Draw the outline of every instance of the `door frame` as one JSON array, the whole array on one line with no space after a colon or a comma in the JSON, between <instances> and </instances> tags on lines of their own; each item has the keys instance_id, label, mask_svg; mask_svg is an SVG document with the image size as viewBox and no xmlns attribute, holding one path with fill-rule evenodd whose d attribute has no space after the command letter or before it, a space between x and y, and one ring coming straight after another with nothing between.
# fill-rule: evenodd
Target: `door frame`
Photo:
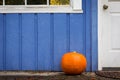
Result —
<instances>
[{"instance_id":1,"label":"door frame","mask_svg":"<svg viewBox=\"0 0 120 80\"><path fill-rule=\"evenodd\" d=\"M98 0L98 70L102 70L102 64L103 56L104 56L102 47L103 45L102 46L103 40L102 38L104 37L102 37L103 33L103 26L102 28L103 24L103 16L106 16L102 14L107 12L105 11L109 11L108 10L104 10L103 12L103 6L104 4L107 5L108 4L107 1L108 0ZM104 1L104 3L102 2Z\"/></svg>"},{"instance_id":2,"label":"door frame","mask_svg":"<svg viewBox=\"0 0 120 80\"><path fill-rule=\"evenodd\" d=\"M102 27L102 17L101 19L102 14L100 10L101 10L102 4L102 0L98 0L98 70L102 70L101 61L101 56L100 58L102 51L101 46L102 46L101 44L102 42L101 38L102 39L101 37L102 29L101 25Z\"/></svg>"},{"instance_id":3,"label":"door frame","mask_svg":"<svg viewBox=\"0 0 120 80\"><path fill-rule=\"evenodd\" d=\"M98 0L98 70L102 70L102 66L101 57L103 55L102 52L102 9L103 5L102 0Z\"/></svg>"}]
</instances>

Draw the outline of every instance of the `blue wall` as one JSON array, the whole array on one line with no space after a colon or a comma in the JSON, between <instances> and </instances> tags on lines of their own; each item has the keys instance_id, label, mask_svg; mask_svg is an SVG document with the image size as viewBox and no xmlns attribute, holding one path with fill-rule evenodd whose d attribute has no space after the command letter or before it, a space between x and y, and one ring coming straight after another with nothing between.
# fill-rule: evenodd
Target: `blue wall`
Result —
<instances>
[{"instance_id":1,"label":"blue wall","mask_svg":"<svg viewBox=\"0 0 120 80\"><path fill-rule=\"evenodd\" d=\"M97 69L98 62L97 61L97 33L97 0L83 0L83 9L84 13L78 14L72 14L66 13L68 14L58 13L31 13L7 14L0 14L0 70L33 70L54 71L61 71L60 65L60 61L63 54L69 51L75 51L83 53L86 57L88 62L87 69L87 71L96 71Z\"/></svg>"}]
</instances>

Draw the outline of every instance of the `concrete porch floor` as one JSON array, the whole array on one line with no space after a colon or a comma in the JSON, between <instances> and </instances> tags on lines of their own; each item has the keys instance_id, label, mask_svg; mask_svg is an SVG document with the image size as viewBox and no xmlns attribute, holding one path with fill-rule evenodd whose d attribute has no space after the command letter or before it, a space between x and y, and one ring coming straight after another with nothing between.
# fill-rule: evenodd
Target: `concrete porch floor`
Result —
<instances>
[{"instance_id":1,"label":"concrete porch floor","mask_svg":"<svg viewBox=\"0 0 120 80\"><path fill-rule=\"evenodd\" d=\"M78 75L67 75L62 72L40 72L36 71L38 72L30 71L23 71L25 72L19 71L0 71L0 80L120 80L119 75L118 76L117 78L113 77L109 78L111 77L102 76L100 75L105 73L101 72L100 74L97 72L83 72L82 74ZM116 72L110 72L114 74ZM120 72L118 73L119 74L120 74Z\"/></svg>"}]
</instances>

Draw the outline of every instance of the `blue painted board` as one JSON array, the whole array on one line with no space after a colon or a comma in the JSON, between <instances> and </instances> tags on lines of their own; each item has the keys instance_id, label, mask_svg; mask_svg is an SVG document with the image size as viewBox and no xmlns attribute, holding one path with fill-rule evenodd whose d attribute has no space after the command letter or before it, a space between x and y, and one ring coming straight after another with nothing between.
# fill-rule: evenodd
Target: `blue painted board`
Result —
<instances>
[{"instance_id":1,"label":"blue painted board","mask_svg":"<svg viewBox=\"0 0 120 80\"><path fill-rule=\"evenodd\" d=\"M98 20L97 16L98 12L97 11L97 7L98 3L97 2L99 1L95 0L91 0L91 6L92 4L91 13L92 23L91 21L92 27L92 31L91 29L92 33L91 35L93 36L91 37L92 39L91 45L93 46L91 46L92 48L91 52L92 50L92 71L97 71L98 69L98 25L97 24Z\"/></svg>"},{"instance_id":2,"label":"blue painted board","mask_svg":"<svg viewBox=\"0 0 120 80\"><path fill-rule=\"evenodd\" d=\"M34 32L35 34L34 30L35 32L34 28L35 30L34 26L35 28L34 24L35 26L34 20L34 16L35 18L34 14L22 14L22 70L35 70L36 65L35 67L36 63L35 65L35 45L34 47L35 43L35 42Z\"/></svg>"},{"instance_id":3,"label":"blue painted board","mask_svg":"<svg viewBox=\"0 0 120 80\"><path fill-rule=\"evenodd\" d=\"M6 67L5 65L6 69L7 70L18 70L19 68L19 35L18 37L19 33L19 21L18 16L19 18L18 14L6 14L6 23L4 27L6 27L6 54L5 52L6 56Z\"/></svg>"},{"instance_id":4,"label":"blue painted board","mask_svg":"<svg viewBox=\"0 0 120 80\"><path fill-rule=\"evenodd\" d=\"M66 53L67 49L67 30L68 32L67 27L67 15L65 14L54 14L54 55L53 53L54 59L54 71L61 71L61 65L60 67L61 63L61 59L64 53Z\"/></svg>"},{"instance_id":5,"label":"blue painted board","mask_svg":"<svg viewBox=\"0 0 120 80\"><path fill-rule=\"evenodd\" d=\"M38 14L38 23L39 21L38 26L38 70L40 70L51 71L52 65L52 59L50 58L54 55L51 55L54 53L51 53L51 36L54 36L50 34L51 30L50 32L51 28L51 20L50 22L51 18L51 14Z\"/></svg>"},{"instance_id":6,"label":"blue painted board","mask_svg":"<svg viewBox=\"0 0 120 80\"><path fill-rule=\"evenodd\" d=\"M34 51L35 57L35 70L38 70L38 14L34 14L34 47L35 53Z\"/></svg>"},{"instance_id":7,"label":"blue painted board","mask_svg":"<svg viewBox=\"0 0 120 80\"><path fill-rule=\"evenodd\" d=\"M19 70L22 70L22 14L18 14L19 16Z\"/></svg>"},{"instance_id":8,"label":"blue painted board","mask_svg":"<svg viewBox=\"0 0 120 80\"><path fill-rule=\"evenodd\" d=\"M85 20L86 24L85 22L86 28L85 29L86 35L85 33L86 38L85 43L86 41L86 53L87 63L87 67L86 71L91 71L92 66L91 55L92 57L91 51L92 47L91 49L91 31L92 33L91 29L92 31L91 27L92 29L91 25L92 27L91 22L91 15L90 17L91 13L91 1L89 0L85 2L86 6L85 4L86 9L85 7L86 11L85 9L85 15L84 13L85 18L86 22Z\"/></svg>"},{"instance_id":9,"label":"blue painted board","mask_svg":"<svg viewBox=\"0 0 120 80\"><path fill-rule=\"evenodd\" d=\"M3 41L4 38L3 36L4 32L4 28L3 23L4 25L3 20L3 16L4 15L0 14L0 70L3 70L3 48L4 42L3 44L4 40Z\"/></svg>"},{"instance_id":10,"label":"blue painted board","mask_svg":"<svg viewBox=\"0 0 120 80\"><path fill-rule=\"evenodd\" d=\"M84 29L83 31L84 26L83 21L83 15L81 14L70 14L70 51L77 51L82 53L84 54L86 54L82 52L84 52L85 48L84 50L84 43L85 45L84 40L84 35L85 37L84 33Z\"/></svg>"}]
</instances>

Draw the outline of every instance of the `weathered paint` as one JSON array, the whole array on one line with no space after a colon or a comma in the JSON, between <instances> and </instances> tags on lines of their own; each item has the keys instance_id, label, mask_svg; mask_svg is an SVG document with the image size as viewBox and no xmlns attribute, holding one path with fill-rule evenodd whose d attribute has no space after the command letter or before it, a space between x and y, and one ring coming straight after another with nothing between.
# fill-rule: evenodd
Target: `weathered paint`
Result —
<instances>
[{"instance_id":1,"label":"weathered paint","mask_svg":"<svg viewBox=\"0 0 120 80\"><path fill-rule=\"evenodd\" d=\"M63 54L69 51L75 51L83 53L86 56L88 63L86 71L96 71L97 69L98 62L97 57L97 10L97 0L83 0L83 9L84 13L79 14L63 13L28 13L4 14L0 14L0 70L33 70L54 71L61 71L60 65L60 61Z\"/></svg>"}]
</instances>

